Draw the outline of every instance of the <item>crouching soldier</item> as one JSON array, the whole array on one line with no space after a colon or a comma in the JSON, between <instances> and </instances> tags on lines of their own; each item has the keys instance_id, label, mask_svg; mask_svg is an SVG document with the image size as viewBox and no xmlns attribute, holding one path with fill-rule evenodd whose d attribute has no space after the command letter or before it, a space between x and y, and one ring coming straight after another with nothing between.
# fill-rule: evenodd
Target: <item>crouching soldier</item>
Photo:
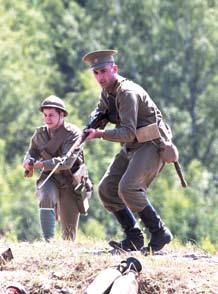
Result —
<instances>
[{"instance_id":1,"label":"crouching soldier","mask_svg":"<svg viewBox=\"0 0 218 294\"><path fill-rule=\"evenodd\" d=\"M36 192L39 204L39 213L42 232L46 241L54 237L55 227L55 220L59 214L61 225L63 239L68 239L75 240L78 226L80 213L86 214L88 207L88 200L91 196L92 190L92 186L84 161L83 152L77 147L69 156L69 151L81 135L80 129L74 125L65 122L65 118L68 113L65 107L63 100L53 95L46 98L42 103L39 110L42 112L45 125L37 128L32 136L29 147L23 162L26 177L31 177L35 169L41 170L41 174L36 184ZM58 167L52 175L50 175L51 171L58 166Z\"/></svg>"}]
</instances>

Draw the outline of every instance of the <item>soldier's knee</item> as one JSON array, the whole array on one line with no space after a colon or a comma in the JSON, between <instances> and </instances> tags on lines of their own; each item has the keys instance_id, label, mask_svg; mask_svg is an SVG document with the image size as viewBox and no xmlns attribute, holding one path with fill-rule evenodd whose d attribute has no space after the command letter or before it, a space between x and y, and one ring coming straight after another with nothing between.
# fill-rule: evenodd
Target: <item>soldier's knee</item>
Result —
<instances>
[{"instance_id":1,"label":"soldier's knee","mask_svg":"<svg viewBox=\"0 0 218 294\"><path fill-rule=\"evenodd\" d=\"M41 200L39 203L39 207L42 208L52 208L52 209L56 206L51 202L53 201L50 201L46 199L47 200Z\"/></svg>"},{"instance_id":2,"label":"soldier's knee","mask_svg":"<svg viewBox=\"0 0 218 294\"><path fill-rule=\"evenodd\" d=\"M54 208L57 202L58 197L58 193L56 189L53 188L53 186L49 185L46 186L41 188L42 189L37 190L37 195L40 209L41 208Z\"/></svg>"},{"instance_id":3,"label":"soldier's knee","mask_svg":"<svg viewBox=\"0 0 218 294\"><path fill-rule=\"evenodd\" d=\"M104 186L102 182L101 180L98 186L98 193L101 194L103 192Z\"/></svg>"},{"instance_id":4,"label":"soldier's knee","mask_svg":"<svg viewBox=\"0 0 218 294\"><path fill-rule=\"evenodd\" d=\"M120 198L130 210L134 212L137 211L136 208L135 197L132 196L135 194L133 189L126 183L123 181L121 181L118 188L118 194ZM137 196L136 194L135 196Z\"/></svg>"},{"instance_id":5,"label":"soldier's knee","mask_svg":"<svg viewBox=\"0 0 218 294\"><path fill-rule=\"evenodd\" d=\"M121 199L125 200L125 196L130 190L130 188L126 182L121 180L118 187L118 194Z\"/></svg>"},{"instance_id":6,"label":"soldier's knee","mask_svg":"<svg viewBox=\"0 0 218 294\"><path fill-rule=\"evenodd\" d=\"M45 192L46 193L41 192L39 196L38 194L39 203L39 207L42 208L54 208L56 203L55 204L52 198L49 194Z\"/></svg>"},{"instance_id":7,"label":"soldier's knee","mask_svg":"<svg viewBox=\"0 0 218 294\"><path fill-rule=\"evenodd\" d=\"M107 180L104 179L100 181L98 188L98 194L103 205L105 209L111 212L113 211L113 208L110 207L113 206L111 197L115 194L110 190L110 185L109 185Z\"/></svg>"},{"instance_id":8,"label":"soldier's knee","mask_svg":"<svg viewBox=\"0 0 218 294\"><path fill-rule=\"evenodd\" d=\"M110 186L108 180L105 178L103 178L100 182L98 186L98 191L100 198L104 198L104 195L108 194L108 193Z\"/></svg>"}]
</instances>

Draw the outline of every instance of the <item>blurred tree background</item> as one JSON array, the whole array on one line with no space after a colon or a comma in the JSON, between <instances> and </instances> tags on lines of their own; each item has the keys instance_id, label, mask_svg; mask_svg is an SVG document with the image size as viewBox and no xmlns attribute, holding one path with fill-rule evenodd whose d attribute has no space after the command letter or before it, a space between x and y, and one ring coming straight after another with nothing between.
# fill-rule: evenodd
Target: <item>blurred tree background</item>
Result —
<instances>
[{"instance_id":1,"label":"blurred tree background","mask_svg":"<svg viewBox=\"0 0 218 294\"><path fill-rule=\"evenodd\" d=\"M217 113L218 67L217 51L218 45L218 3L213 0L172 1L166 0L113 0L109 1L85 0L76 1L70 0L0 0L0 170L0 235L20 240L32 241L40 237L37 204L34 194L36 175L31 179L23 178L22 160L35 127L42 123L38 108L42 99L51 94L56 94L65 100L70 113L68 120L82 128L86 123L90 114L97 102L100 90L91 73L81 60L83 55L89 51L105 48L114 48L118 50L117 61L121 74L137 82L145 88L161 109L167 121L173 129L174 139L180 150L180 157L189 185L188 189L182 189L172 165L168 165L149 190L150 199L157 208L176 237L182 242L192 241L204 247L217 249L218 233L217 213L218 205L217 189L218 185L218 147ZM96 192L98 183L115 153L119 150L119 144L95 140L85 145L85 154L90 173L95 185L95 191L88 216L81 216L80 231L89 236L105 238L121 233L114 219L103 209Z\"/></svg>"}]
</instances>

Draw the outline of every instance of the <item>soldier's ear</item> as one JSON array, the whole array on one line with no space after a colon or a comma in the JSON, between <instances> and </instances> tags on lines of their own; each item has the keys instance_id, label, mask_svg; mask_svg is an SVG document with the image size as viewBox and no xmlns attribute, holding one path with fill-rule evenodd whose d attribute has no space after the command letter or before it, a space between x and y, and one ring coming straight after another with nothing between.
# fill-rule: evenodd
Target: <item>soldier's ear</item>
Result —
<instances>
[{"instance_id":1,"label":"soldier's ear","mask_svg":"<svg viewBox=\"0 0 218 294\"><path fill-rule=\"evenodd\" d=\"M113 64L113 69L114 73L117 73L118 71L118 66L115 64Z\"/></svg>"},{"instance_id":2,"label":"soldier's ear","mask_svg":"<svg viewBox=\"0 0 218 294\"><path fill-rule=\"evenodd\" d=\"M59 113L61 118L64 118L65 116L64 112L63 111L59 111L61 112Z\"/></svg>"}]
</instances>

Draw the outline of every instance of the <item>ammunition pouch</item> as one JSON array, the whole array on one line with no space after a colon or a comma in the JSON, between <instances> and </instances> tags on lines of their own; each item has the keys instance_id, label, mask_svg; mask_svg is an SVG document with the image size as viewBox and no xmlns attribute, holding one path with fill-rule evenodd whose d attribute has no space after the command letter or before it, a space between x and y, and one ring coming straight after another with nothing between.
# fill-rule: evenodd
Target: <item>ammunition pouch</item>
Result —
<instances>
[{"instance_id":1,"label":"ammunition pouch","mask_svg":"<svg viewBox=\"0 0 218 294\"><path fill-rule=\"evenodd\" d=\"M78 209L81 214L85 214L86 216L89 206L89 200L91 197L93 189L92 183L88 176L88 172L86 167L85 164L82 164L79 168L73 175L73 180L74 192L73 196L75 197Z\"/></svg>"},{"instance_id":2,"label":"ammunition pouch","mask_svg":"<svg viewBox=\"0 0 218 294\"><path fill-rule=\"evenodd\" d=\"M139 143L143 143L148 141L152 141L157 139L161 139L159 141L160 146L159 151L160 156L163 161L167 163L177 162L179 158L179 153L177 148L171 141L172 137L172 133L170 128L167 124L163 123L162 122L159 126L155 123L136 129L136 136L137 140Z\"/></svg>"},{"instance_id":3,"label":"ammunition pouch","mask_svg":"<svg viewBox=\"0 0 218 294\"><path fill-rule=\"evenodd\" d=\"M137 140L139 143L143 143L148 141L152 141L152 140L160 138L161 136L159 129L159 128L156 123L154 123L149 125L136 129L136 136Z\"/></svg>"}]
</instances>

